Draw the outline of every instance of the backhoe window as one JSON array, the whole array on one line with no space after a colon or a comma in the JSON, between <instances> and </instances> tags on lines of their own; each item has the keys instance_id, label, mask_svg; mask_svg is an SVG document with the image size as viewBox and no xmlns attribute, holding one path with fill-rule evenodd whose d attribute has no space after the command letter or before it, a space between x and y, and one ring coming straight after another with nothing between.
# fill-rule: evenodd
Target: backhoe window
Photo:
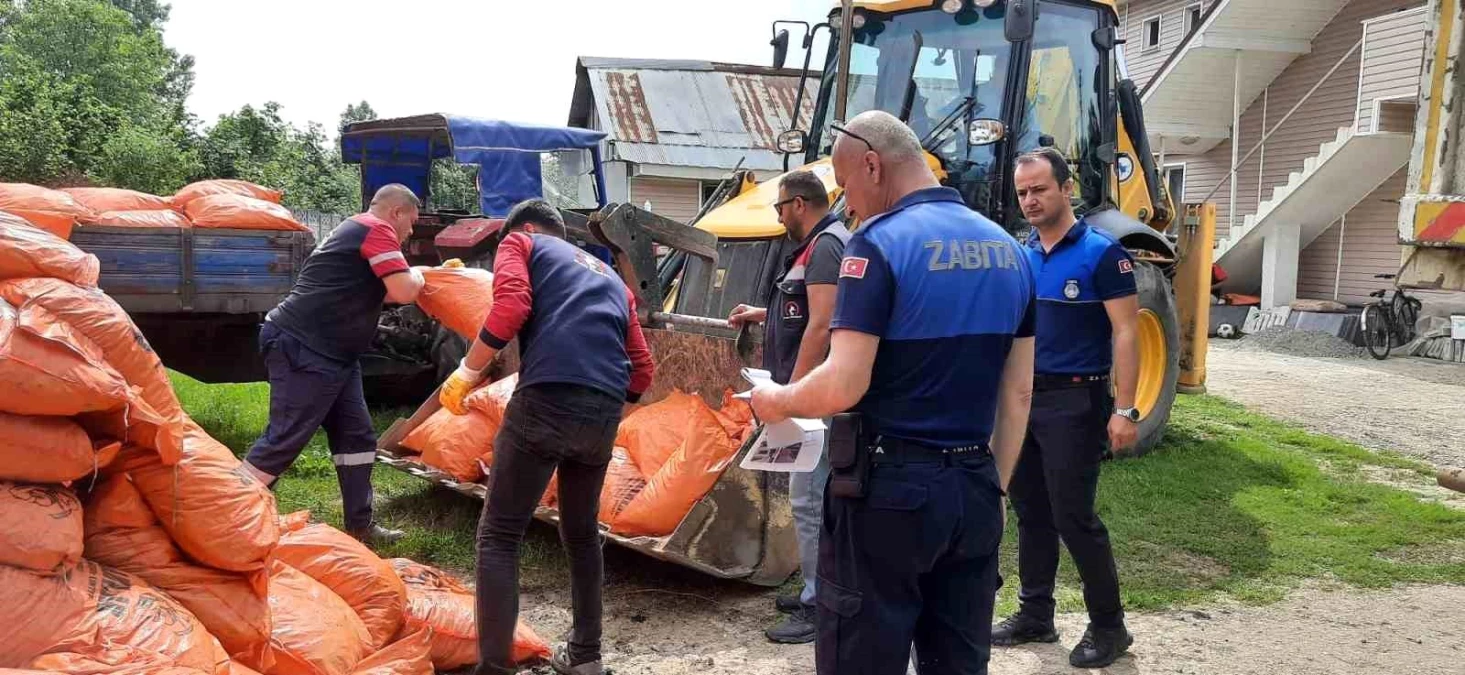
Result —
<instances>
[{"instance_id":1,"label":"backhoe window","mask_svg":"<svg viewBox=\"0 0 1465 675\"><path fill-rule=\"evenodd\" d=\"M1102 141L1103 108L1099 94L1103 69L1109 67L1092 41L1093 32L1099 27L1099 10L1058 2L1042 2L1032 45L1022 127L1017 135L1019 152L1033 149L1049 141L1068 158L1077 179L1075 195L1082 209L1096 207L1102 198L1105 166L1096 152Z\"/></svg>"},{"instance_id":2,"label":"backhoe window","mask_svg":"<svg viewBox=\"0 0 1465 675\"><path fill-rule=\"evenodd\" d=\"M1003 36L1003 10L999 5L980 14L959 14L955 16L933 9L886 15L867 12L865 25L855 32L850 55L850 78L846 117L851 117L876 108L903 118L923 140L940 122L972 96L977 101L963 118L1000 117L1002 97L1009 47ZM815 130L821 156L831 151L832 137L827 131L834 114L835 72L837 65L837 41L833 39L821 94L824 103ZM964 137L964 133L947 133L951 138Z\"/></svg>"}]
</instances>

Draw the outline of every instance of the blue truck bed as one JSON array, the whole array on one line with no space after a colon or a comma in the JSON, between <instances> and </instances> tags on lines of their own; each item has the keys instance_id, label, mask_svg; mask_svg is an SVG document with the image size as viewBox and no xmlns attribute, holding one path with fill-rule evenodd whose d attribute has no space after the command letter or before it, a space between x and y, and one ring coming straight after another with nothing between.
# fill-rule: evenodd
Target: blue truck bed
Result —
<instances>
[{"instance_id":1,"label":"blue truck bed","mask_svg":"<svg viewBox=\"0 0 1465 675\"><path fill-rule=\"evenodd\" d=\"M263 381L267 375L257 349L258 328L265 314L287 295L315 244L313 233L232 229L172 228L127 228L103 226L77 226L69 241L100 259L99 286L128 312L167 366L206 383Z\"/></svg>"},{"instance_id":2,"label":"blue truck bed","mask_svg":"<svg viewBox=\"0 0 1465 675\"><path fill-rule=\"evenodd\" d=\"M100 259L101 271L99 285L131 314L164 313L207 313L248 314L268 311L289 292L306 257L314 247L314 236L308 232L183 228L128 228L97 226L79 226L72 231L71 242Z\"/></svg>"}]
</instances>

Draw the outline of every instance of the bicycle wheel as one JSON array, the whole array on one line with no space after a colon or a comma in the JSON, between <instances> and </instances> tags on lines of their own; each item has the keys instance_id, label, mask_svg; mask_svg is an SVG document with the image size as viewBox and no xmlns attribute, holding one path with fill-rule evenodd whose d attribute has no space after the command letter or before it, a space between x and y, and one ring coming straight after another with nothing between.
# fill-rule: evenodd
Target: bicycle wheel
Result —
<instances>
[{"instance_id":1,"label":"bicycle wheel","mask_svg":"<svg viewBox=\"0 0 1465 675\"><path fill-rule=\"evenodd\" d=\"M1400 321L1399 331L1401 335L1401 342L1406 344L1414 339L1416 335L1416 327L1422 303L1417 299L1410 297L1404 297L1401 305L1398 309L1397 317Z\"/></svg>"},{"instance_id":2,"label":"bicycle wheel","mask_svg":"<svg viewBox=\"0 0 1465 675\"><path fill-rule=\"evenodd\" d=\"M1375 359L1382 360L1386 358L1392 348L1389 321L1383 306L1376 304L1370 304L1365 307L1361 315L1361 327L1366 348Z\"/></svg>"}]
</instances>

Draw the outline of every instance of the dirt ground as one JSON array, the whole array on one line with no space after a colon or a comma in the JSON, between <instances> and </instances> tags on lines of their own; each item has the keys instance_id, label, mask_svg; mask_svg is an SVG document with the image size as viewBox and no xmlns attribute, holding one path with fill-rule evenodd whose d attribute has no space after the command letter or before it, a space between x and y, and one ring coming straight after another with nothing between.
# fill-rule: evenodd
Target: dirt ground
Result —
<instances>
[{"instance_id":1,"label":"dirt ground","mask_svg":"<svg viewBox=\"0 0 1465 675\"><path fill-rule=\"evenodd\" d=\"M1278 604L1262 608L1225 604L1128 617L1137 641L1130 654L1102 673L1232 675L1271 673L1302 675L1359 672L1425 675L1460 673L1465 657L1465 624L1458 620L1465 605L1465 586L1415 586L1375 592L1311 585ZM1465 464L1465 369L1409 359L1371 360L1318 360L1236 349L1235 343L1220 343L1212 348L1209 363L1210 391L1269 415L1373 448L1391 450L1439 464ZM621 675L805 675L813 672L813 645L771 645L761 633L779 619L772 607L773 592L735 583L714 583L693 572L608 545L604 641L607 664ZM1067 653L1081 636L1087 618L1079 613L1059 616L1061 644L994 651L990 672L996 675L1038 675L1076 672L1067 663ZM570 624L568 584L544 582L525 589L522 616L551 641L563 640Z\"/></svg>"},{"instance_id":2,"label":"dirt ground","mask_svg":"<svg viewBox=\"0 0 1465 675\"><path fill-rule=\"evenodd\" d=\"M1263 608L1229 605L1130 616L1129 625L1137 640L1130 654L1102 672L1117 674L1231 675L1285 673L1292 675L1318 675L1349 672L1412 675L1458 674L1465 657L1465 624L1453 619L1465 604L1465 586L1418 586L1379 592L1307 588L1279 604ZM760 631L775 619L769 595L740 593L731 590L693 595L609 590L606 599L606 663L622 675L807 675L813 672L813 645L784 646L767 643ZM1081 635L1087 618L1081 614L1059 616L1060 643L994 651L990 671L994 675L1037 675L1073 673L1066 656ZM547 637L563 635L569 626L567 593L548 591L525 596L526 615Z\"/></svg>"},{"instance_id":3,"label":"dirt ground","mask_svg":"<svg viewBox=\"0 0 1465 675\"><path fill-rule=\"evenodd\" d=\"M1345 439L1366 447L1394 451L1439 466L1465 466L1465 365L1405 357L1379 361L1371 359L1317 359L1240 349L1237 342L1213 341L1207 361L1207 390L1274 418L1294 423L1309 430Z\"/></svg>"}]
</instances>

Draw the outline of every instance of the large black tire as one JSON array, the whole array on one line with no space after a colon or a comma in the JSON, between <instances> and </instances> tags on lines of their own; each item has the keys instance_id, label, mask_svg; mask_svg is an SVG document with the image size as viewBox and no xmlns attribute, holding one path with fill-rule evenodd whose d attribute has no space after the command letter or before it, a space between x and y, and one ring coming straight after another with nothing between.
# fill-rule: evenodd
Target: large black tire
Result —
<instances>
[{"instance_id":1,"label":"large black tire","mask_svg":"<svg viewBox=\"0 0 1465 675\"><path fill-rule=\"evenodd\" d=\"M1140 307L1139 336L1140 370L1136 404L1142 416L1138 426L1138 440L1132 449L1113 453L1117 456L1140 456L1154 449L1162 439L1174 403L1180 371L1179 360L1181 348L1178 311L1171 285L1160 269L1148 263L1135 262L1135 273Z\"/></svg>"},{"instance_id":2,"label":"large black tire","mask_svg":"<svg viewBox=\"0 0 1465 675\"><path fill-rule=\"evenodd\" d=\"M468 341L440 324L434 327L434 335L431 353L432 359L436 369L436 382L440 383L446 380L459 366L461 360L465 357L470 346Z\"/></svg>"}]
</instances>

